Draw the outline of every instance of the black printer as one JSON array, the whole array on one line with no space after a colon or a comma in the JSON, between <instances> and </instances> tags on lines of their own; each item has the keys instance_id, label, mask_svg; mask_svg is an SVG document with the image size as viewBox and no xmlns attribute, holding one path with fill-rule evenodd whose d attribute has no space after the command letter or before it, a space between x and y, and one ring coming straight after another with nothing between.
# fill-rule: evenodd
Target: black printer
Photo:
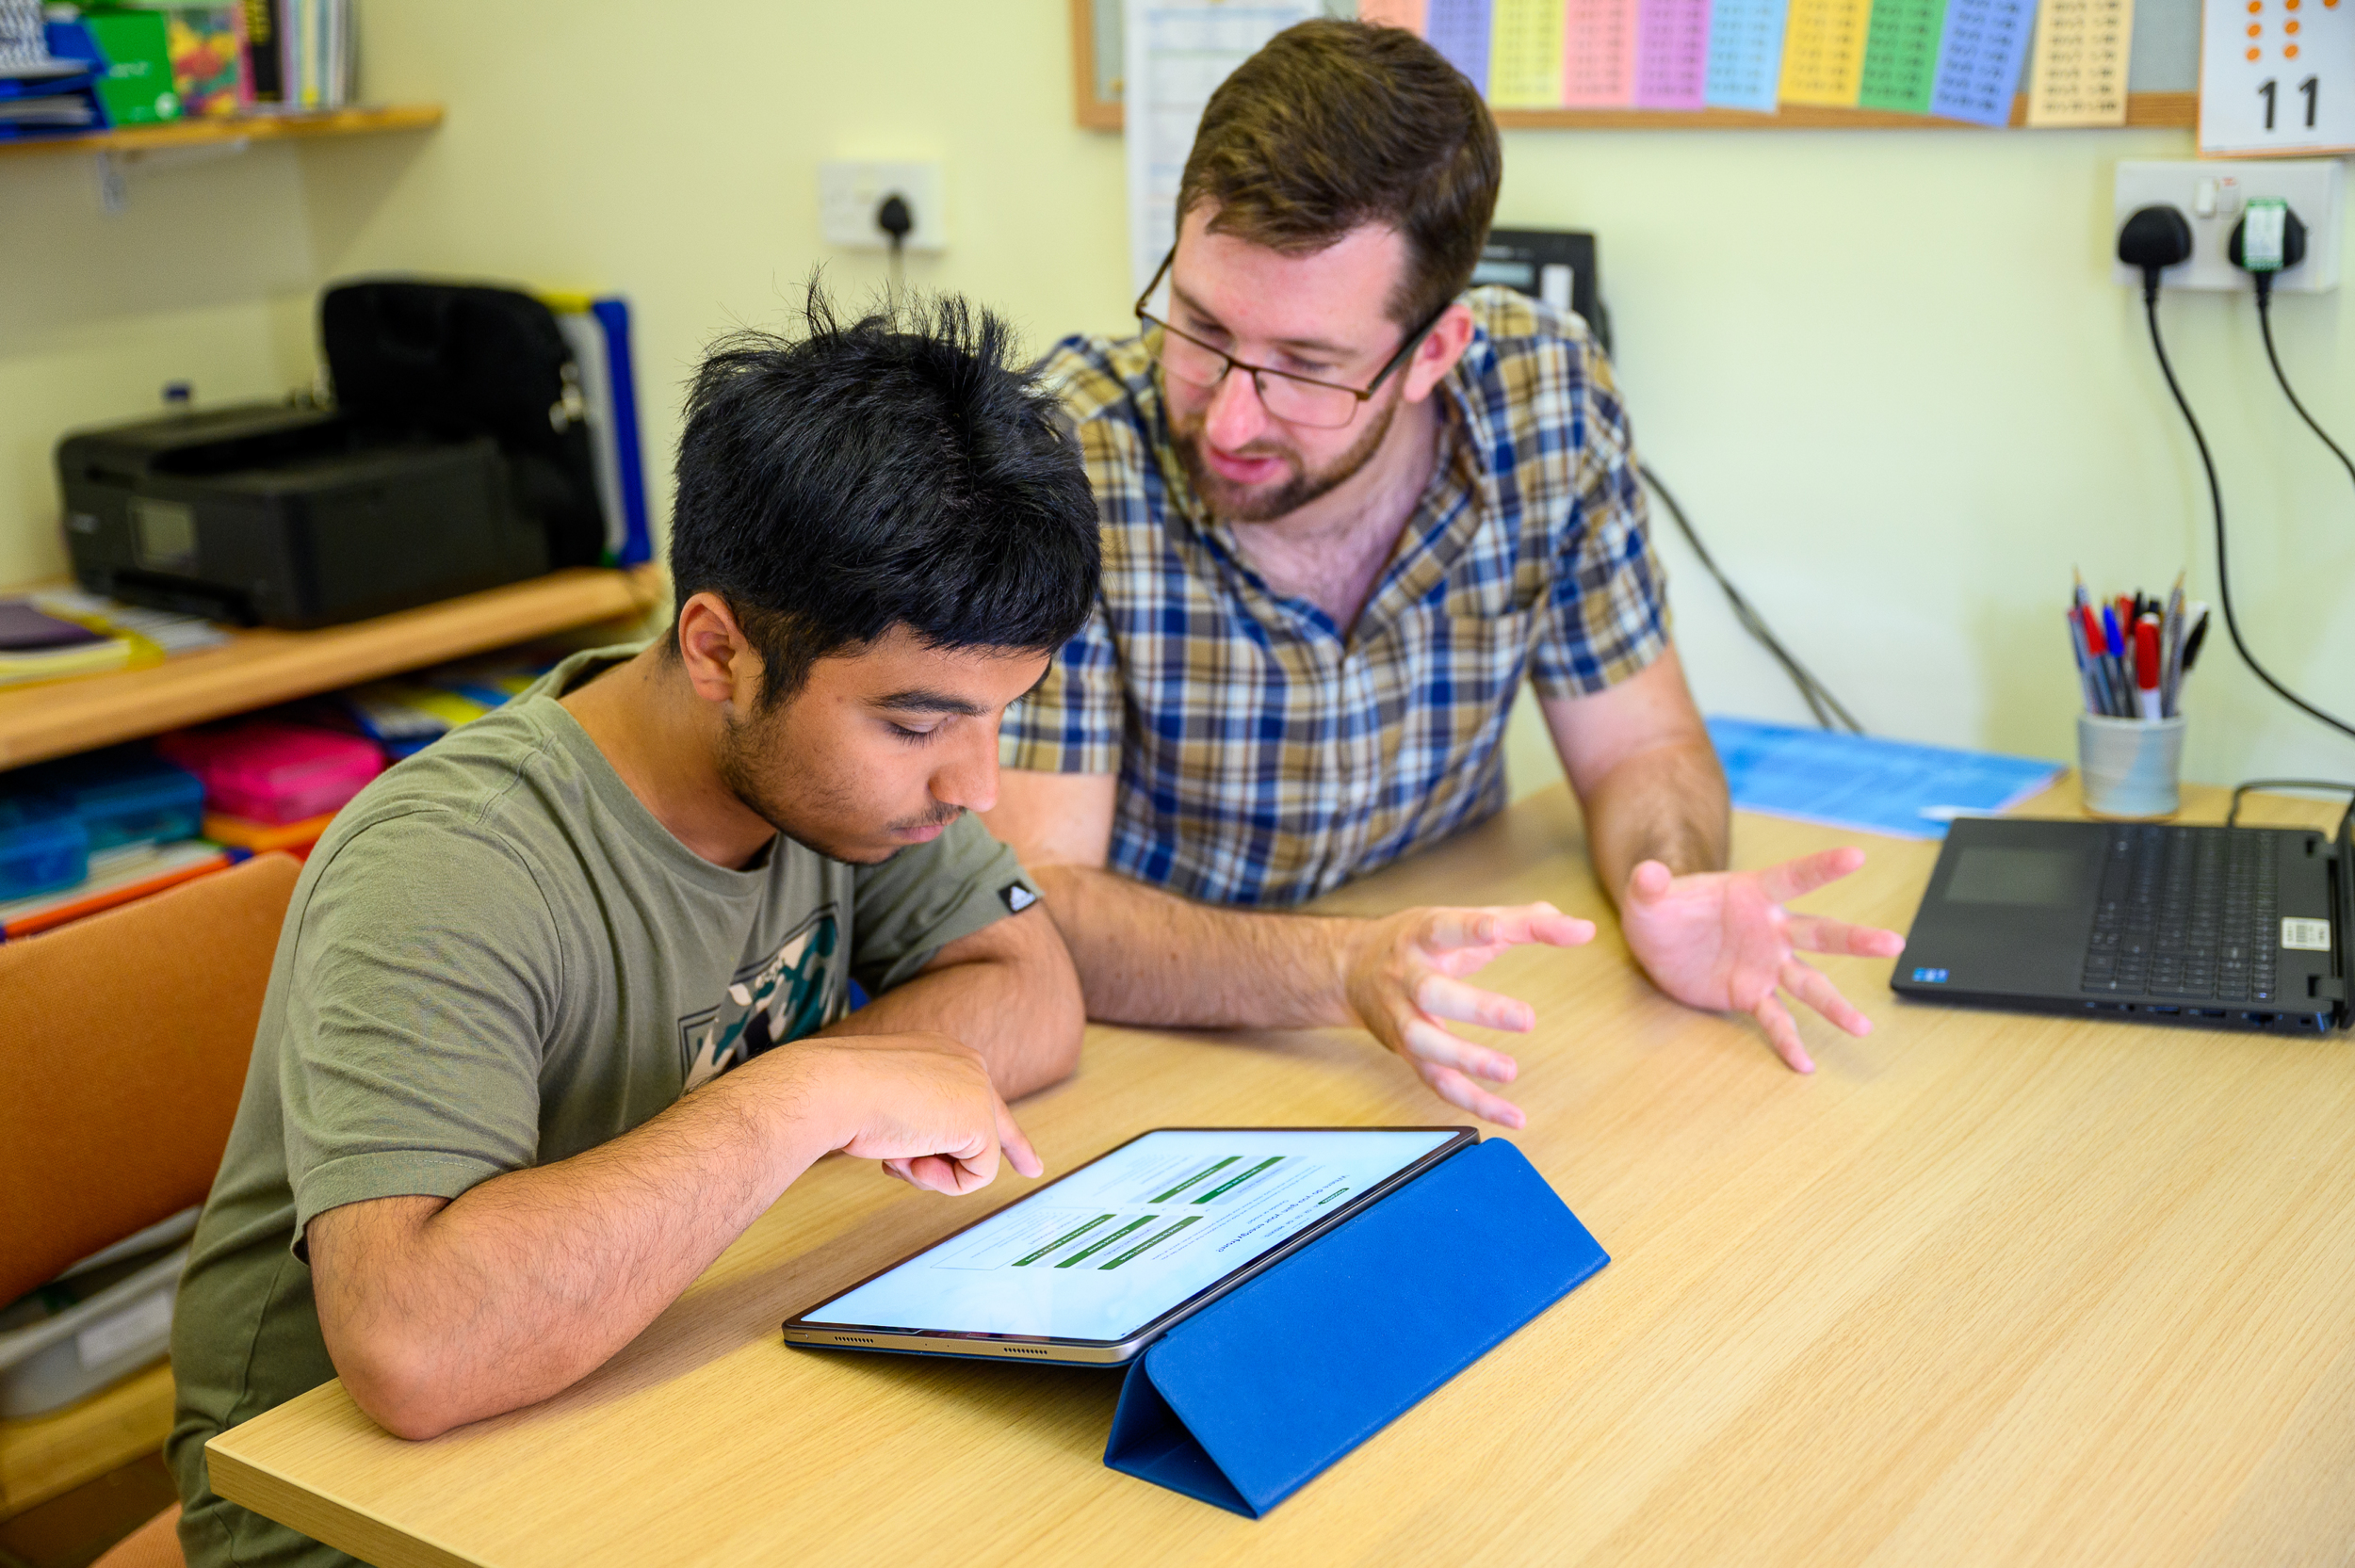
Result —
<instances>
[{"instance_id":1,"label":"black printer","mask_svg":"<svg viewBox=\"0 0 2355 1568\"><path fill-rule=\"evenodd\" d=\"M57 448L68 547L80 586L124 601L245 623L302 629L356 620L602 558L605 534L577 365L544 303L512 289L406 280L368 280L333 287L320 299L321 342L335 394L333 407L261 403L175 414L70 434Z\"/></svg>"}]
</instances>

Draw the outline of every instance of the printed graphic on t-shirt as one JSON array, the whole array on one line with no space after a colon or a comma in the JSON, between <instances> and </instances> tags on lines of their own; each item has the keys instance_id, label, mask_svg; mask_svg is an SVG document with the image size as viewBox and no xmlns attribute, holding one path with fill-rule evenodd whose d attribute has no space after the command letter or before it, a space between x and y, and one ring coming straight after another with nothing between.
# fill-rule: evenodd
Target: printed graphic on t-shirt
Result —
<instances>
[{"instance_id":1,"label":"printed graphic on t-shirt","mask_svg":"<svg viewBox=\"0 0 2355 1568\"><path fill-rule=\"evenodd\" d=\"M806 1035L848 1010L844 988L836 983L839 927L831 904L811 914L782 944L771 958L740 971L728 987L724 1003L680 1019L679 1029L684 1091L690 1091L735 1066L780 1043Z\"/></svg>"}]
</instances>

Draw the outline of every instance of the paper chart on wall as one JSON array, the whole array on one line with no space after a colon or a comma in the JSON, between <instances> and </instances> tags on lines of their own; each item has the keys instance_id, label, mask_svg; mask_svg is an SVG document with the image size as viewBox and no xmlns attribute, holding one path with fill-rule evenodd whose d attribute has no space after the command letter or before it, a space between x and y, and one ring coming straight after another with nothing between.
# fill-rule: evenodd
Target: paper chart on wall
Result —
<instances>
[{"instance_id":1,"label":"paper chart on wall","mask_svg":"<svg viewBox=\"0 0 2355 1568\"><path fill-rule=\"evenodd\" d=\"M1488 101L1495 107L1552 107L1560 105L1564 81L1564 13L1562 0L1496 0L1491 18Z\"/></svg>"},{"instance_id":2,"label":"paper chart on wall","mask_svg":"<svg viewBox=\"0 0 2355 1568\"><path fill-rule=\"evenodd\" d=\"M1932 114L1994 126L2008 125L2037 10L2035 0L1948 0L1937 86L1929 107Z\"/></svg>"},{"instance_id":3,"label":"paper chart on wall","mask_svg":"<svg viewBox=\"0 0 2355 1568\"><path fill-rule=\"evenodd\" d=\"M1629 107L1633 99L1637 43L1636 0L1563 0L1563 72L1559 103L1572 108Z\"/></svg>"},{"instance_id":4,"label":"paper chart on wall","mask_svg":"<svg viewBox=\"0 0 2355 1568\"><path fill-rule=\"evenodd\" d=\"M1666 110L1698 110L1705 105L1712 33L1711 0L1638 0L1635 9L1634 74L1631 100L1637 108Z\"/></svg>"},{"instance_id":5,"label":"paper chart on wall","mask_svg":"<svg viewBox=\"0 0 2355 1568\"><path fill-rule=\"evenodd\" d=\"M1936 83L1946 0L1873 0L1857 104L1862 108L1913 114L1928 111Z\"/></svg>"},{"instance_id":6,"label":"paper chart on wall","mask_svg":"<svg viewBox=\"0 0 2355 1568\"><path fill-rule=\"evenodd\" d=\"M1773 113L1778 102L1786 16L1786 0L1712 0L1704 101L1708 106Z\"/></svg>"},{"instance_id":7,"label":"paper chart on wall","mask_svg":"<svg viewBox=\"0 0 2355 1568\"><path fill-rule=\"evenodd\" d=\"M2127 76L2133 21L2133 0L2043 0L2036 26L2026 121L2031 127L2116 126L2126 123Z\"/></svg>"},{"instance_id":8,"label":"paper chart on wall","mask_svg":"<svg viewBox=\"0 0 2355 1568\"><path fill-rule=\"evenodd\" d=\"M1870 0L1792 0L1784 45L1779 97L1784 102L1809 105L1853 106L1857 101L1869 24Z\"/></svg>"},{"instance_id":9,"label":"paper chart on wall","mask_svg":"<svg viewBox=\"0 0 2355 1568\"><path fill-rule=\"evenodd\" d=\"M1176 193L1204 105L1218 84L1278 31L1321 13L1315 0L1265 0L1250 4L1215 0L1126 0L1124 92L1130 250L1135 288L1142 289L1174 243Z\"/></svg>"},{"instance_id":10,"label":"paper chart on wall","mask_svg":"<svg viewBox=\"0 0 2355 1568\"><path fill-rule=\"evenodd\" d=\"M2239 155L2296 155L2355 151L2355 0L2209 0L2204 8L2201 65L2200 148L2202 153Z\"/></svg>"},{"instance_id":11,"label":"paper chart on wall","mask_svg":"<svg viewBox=\"0 0 2355 1568\"><path fill-rule=\"evenodd\" d=\"M1428 42L1486 95L1489 77L1491 12L1489 0L1429 0L1423 31Z\"/></svg>"},{"instance_id":12,"label":"paper chart on wall","mask_svg":"<svg viewBox=\"0 0 2355 1568\"><path fill-rule=\"evenodd\" d=\"M1358 20L1372 24L1403 28L1420 34L1424 30L1426 19L1426 0L1360 0L1357 9Z\"/></svg>"}]
</instances>

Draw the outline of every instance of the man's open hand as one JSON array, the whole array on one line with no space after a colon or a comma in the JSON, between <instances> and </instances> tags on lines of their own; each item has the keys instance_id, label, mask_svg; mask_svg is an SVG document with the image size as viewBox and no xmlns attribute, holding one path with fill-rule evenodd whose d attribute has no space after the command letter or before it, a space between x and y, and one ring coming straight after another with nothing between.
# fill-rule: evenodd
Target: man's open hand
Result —
<instances>
[{"instance_id":1,"label":"man's open hand","mask_svg":"<svg viewBox=\"0 0 2355 1568\"><path fill-rule=\"evenodd\" d=\"M1790 1011L1775 994L1778 985L1851 1035L1864 1037L1873 1026L1823 974L1796 956L1800 951L1887 957L1901 951L1905 939L1897 932L1787 912L1784 903L1854 872L1865 859L1861 849L1842 847L1757 871L1672 876L1665 865L1649 859L1634 866L1619 908L1624 935L1633 954L1664 994L1695 1009L1745 1011L1757 1020L1774 1049L1796 1072L1814 1070Z\"/></svg>"},{"instance_id":2,"label":"man's open hand","mask_svg":"<svg viewBox=\"0 0 2355 1568\"><path fill-rule=\"evenodd\" d=\"M1526 1122L1519 1108L1483 1089L1475 1079L1500 1084L1510 1082L1519 1069L1512 1056L1457 1037L1441 1019L1522 1032L1534 1026L1534 1012L1526 1004L1468 984L1463 979L1512 946L1535 942L1565 947L1587 943L1596 932L1592 922L1565 915L1549 903L1513 907L1414 909L1367 924L1349 952L1345 984L1348 1003L1360 1021L1381 1043L1406 1059L1428 1086L1450 1104L1498 1124L1518 1129Z\"/></svg>"}]
</instances>

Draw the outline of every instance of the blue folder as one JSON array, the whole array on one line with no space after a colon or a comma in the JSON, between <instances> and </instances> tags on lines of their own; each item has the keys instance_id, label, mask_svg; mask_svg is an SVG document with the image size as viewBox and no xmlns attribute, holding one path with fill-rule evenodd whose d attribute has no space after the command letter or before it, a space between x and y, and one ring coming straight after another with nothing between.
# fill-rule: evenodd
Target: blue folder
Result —
<instances>
[{"instance_id":1,"label":"blue folder","mask_svg":"<svg viewBox=\"0 0 2355 1568\"><path fill-rule=\"evenodd\" d=\"M1257 1519L1586 1280L1610 1258L1515 1146L1494 1139L1460 1152L1169 1332L1129 1368L1104 1459L1108 1466Z\"/></svg>"}]
</instances>

